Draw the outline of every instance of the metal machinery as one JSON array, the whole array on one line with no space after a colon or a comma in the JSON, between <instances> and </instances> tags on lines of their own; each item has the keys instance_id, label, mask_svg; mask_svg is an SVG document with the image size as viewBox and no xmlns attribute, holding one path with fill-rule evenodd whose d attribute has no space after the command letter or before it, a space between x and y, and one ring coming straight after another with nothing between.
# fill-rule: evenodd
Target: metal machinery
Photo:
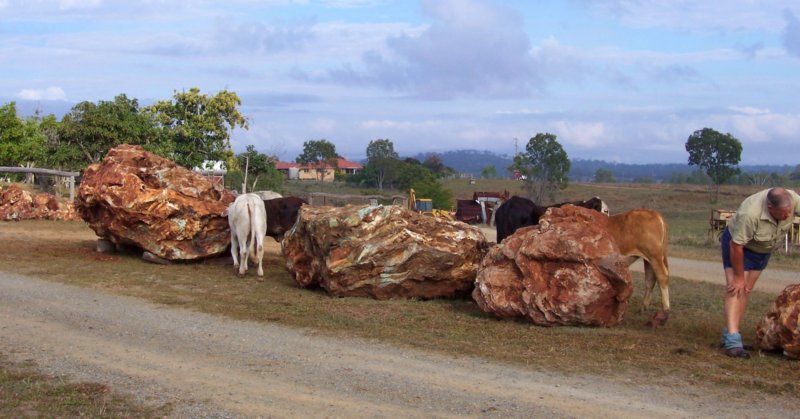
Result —
<instances>
[{"instance_id":1,"label":"metal machinery","mask_svg":"<svg viewBox=\"0 0 800 419\"><path fill-rule=\"evenodd\" d=\"M432 199L426 198L416 198L415 190L412 187L409 192L409 198L408 205L411 210L424 214L453 221L454 219L453 215L447 211L433 208L433 204Z\"/></svg>"}]
</instances>

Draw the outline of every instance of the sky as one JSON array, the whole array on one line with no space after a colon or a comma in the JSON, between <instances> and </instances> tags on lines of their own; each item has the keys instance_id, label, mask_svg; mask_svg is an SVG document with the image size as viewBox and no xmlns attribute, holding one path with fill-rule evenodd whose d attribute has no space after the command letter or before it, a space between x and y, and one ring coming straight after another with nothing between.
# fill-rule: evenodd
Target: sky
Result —
<instances>
[{"instance_id":1,"label":"sky","mask_svg":"<svg viewBox=\"0 0 800 419\"><path fill-rule=\"evenodd\" d=\"M21 115L38 111L60 117L81 101L109 101L121 93L146 105L196 86L208 96L227 89L242 98L240 110L249 120L249 130L233 129L232 146L239 153L248 145L286 161L294 161L306 141L326 139L347 159L362 159L370 140L390 139L401 156L469 149L512 155L538 133L553 133L571 159L595 159L623 163L687 163L686 140L695 131L707 127L732 135L743 143L742 164L800 164L800 1L796 0L505 0L226 0L0 0L0 103L16 102Z\"/></svg>"}]
</instances>

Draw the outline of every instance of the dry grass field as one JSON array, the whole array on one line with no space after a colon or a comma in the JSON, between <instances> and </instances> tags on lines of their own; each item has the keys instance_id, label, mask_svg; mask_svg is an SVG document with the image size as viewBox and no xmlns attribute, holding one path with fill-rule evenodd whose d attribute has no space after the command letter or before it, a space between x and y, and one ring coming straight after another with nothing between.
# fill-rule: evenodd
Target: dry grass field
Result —
<instances>
[{"instance_id":1,"label":"dry grass field","mask_svg":"<svg viewBox=\"0 0 800 419\"><path fill-rule=\"evenodd\" d=\"M744 392L760 392L797 398L800 391L800 362L788 361L778 354L760 353L747 362L724 357L717 347L722 311L722 286L671 278L672 317L666 326L655 330L644 325L652 313L638 313L644 284L640 274L635 274L635 290L623 323L614 328L538 327L527 323L498 320L483 312L471 300L381 301L359 298L331 298L322 291L298 289L283 264L278 244L268 238L265 281L256 282L253 275L238 279L232 267L209 264L178 264L166 266L150 264L131 254L104 255L94 252L95 235L83 222L24 221L0 223L0 270L145 299L153 302L227 317L301 328L321 334L343 337L355 336L456 356L476 356L536 370L554 370L569 374L596 374L636 383L660 386L693 385L703 390L736 397ZM712 243L705 242L709 208L734 208L750 189L727 189L720 204L709 204L703 188L669 187L658 185L573 185L560 195L566 199L602 196L615 212L642 206L657 209L665 214L671 226L671 253L702 258L717 257ZM744 341L752 341L756 323L773 302L774 295L754 291L744 326ZM8 366L0 377L0 403L8 394ZM478 182L474 190L503 190L504 185ZM775 262L787 268L797 267L795 257L789 256ZM457 197L470 196L471 190L454 188ZM1 416L9 414L0 407Z\"/></svg>"}]
</instances>

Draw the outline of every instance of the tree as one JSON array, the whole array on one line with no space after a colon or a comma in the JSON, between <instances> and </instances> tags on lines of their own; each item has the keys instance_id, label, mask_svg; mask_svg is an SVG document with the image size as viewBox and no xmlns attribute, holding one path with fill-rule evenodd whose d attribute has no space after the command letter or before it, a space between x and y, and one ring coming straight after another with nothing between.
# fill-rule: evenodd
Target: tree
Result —
<instances>
[{"instance_id":1,"label":"tree","mask_svg":"<svg viewBox=\"0 0 800 419\"><path fill-rule=\"evenodd\" d=\"M197 167L207 160L215 161L226 160L233 155L230 143L230 132L237 127L248 129L248 123L246 117L240 113L238 108L241 104L241 100L235 92L223 90L212 96L201 94L199 88L194 87L187 92L175 92L172 100L159 101L143 110L152 115L164 132L165 136L159 145L157 153L164 155L182 166L189 168Z\"/></svg>"},{"instance_id":2,"label":"tree","mask_svg":"<svg viewBox=\"0 0 800 419\"><path fill-rule=\"evenodd\" d=\"M22 120L17 115L15 102L11 102L0 107L0 166L16 166L31 167L44 165L46 156L46 138L41 128L41 121L38 116ZM25 179L27 183L33 183L33 174L28 174Z\"/></svg>"},{"instance_id":3,"label":"tree","mask_svg":"<svg viewBox=\"0 0 800 419\"><path fill-rule=\"evenodd\" d=\"M567 174L570 168L570 162L566 153L556 139L556 135L548 133L538 133L535 137L531 138L526 146L525 152L514 156L513 162L508 171L518 170L525 178L523 187L535 202L542 203L546 195L551 200L555 200L555 190L566 188L568 184Z\"/></svg>"},{"instance_id":4,"label":"tree","mask_svg":"<svg viewBox=\"0 0 800 419\"><path fill-rule=\"evenodd\" d=\"M262 190L275 190L280 188L282 184L282 175L276 168L274 159L268 155L259 153L253 145L248 145L245 152L240 154L236 158L238 167L242 170L248 169L245 178L250 182L249 191Z\"/></svg>"},{"instance_id":5,"label":"tree","mask_svg":"<svg viewBox=\"0 0 800 419\"><path fill-rule=\"evenodd\" d=\"M334 171L338 168L338 155L335 148L335 145L324 139L319 140L313 140L304 142L303 147L303 153L296 158L296 162L301 164L313 166L317 172L317 176L321 185L324 180L326 171L333 167Z\"/></svg>"},{"instance_id":6,"label":"tree","mask_svg":"<svg viewBox=\"0 0 800 419\"><path fill-rule=\"evenodd\" d=\"M435 175L439 178L444 178L456 174L455 169L445 166L440 154L435 153L428 153L422 165L431 171Z\"/></svg>"},{"instance_id":7,"label":"tree","mask_svg":"<svg viewBox=\"0 0 800 419\"><path fill-rule=\"evenodd\" d=\"M610 169L599 168L595 173L594 180L595 183L613 183L616 181Z\"/></svg>"},{"instance_id":8,"label":"tree","mask_svg":"<svg viewBox=\"0 0 800 419\"><path fill-rule=\"evenodd\" d=\"M391 181L396 171L399 160L399 156L394 150L393 142L388 139L379 139L370 142L366 149L367 163L365 170L373 177L379 190L383 190L383 185L385 181Z\"/></svg>"},{"instance_id":9,"label":"tree","mask_svg":"<svg viewBox=\"0 0 800 419\"><path fill-rule=\"evenodd\" d=\"M159 138L155 123L148 114L141 114L137 99L130 99L124 94L120 94L111 101L100 101L96 104L86 101L76 104L68 114L64 116L58 127L56 135L51 138L50 149L54 159L61 167L76 170L82 169L89 164L101 161L110 149L121 144L149 145L157 143Z\"/></svg>"},{"instance_id":10,"label":"tree","mask_svg":"<svg viewBox=\"0 0 800 419\"><path fill-rule=\"evenodd\" d=\"M481 171L481 175L480 173L481 178L486 179L492 179L496 178L497 174L497 171L495 166L493 165L489 165L491 166L485 166Z\"/></svg>"},{"instance_id":11,"label":"tree","mask_svg":"<svg viewBox=\"0 0 800 419\"><path fill-rule=\"evenodd\" d=\"M689 154L688 164L697 166L705 170L711 181L710 188L714 189L713 202L717 201L719 194L719 186L741 171L737 166L741 158L742 146L741 142L729 133L722 134L710 128L703 128L690 135L685 145L685 149Z\"/></svg>"}]
</instances>

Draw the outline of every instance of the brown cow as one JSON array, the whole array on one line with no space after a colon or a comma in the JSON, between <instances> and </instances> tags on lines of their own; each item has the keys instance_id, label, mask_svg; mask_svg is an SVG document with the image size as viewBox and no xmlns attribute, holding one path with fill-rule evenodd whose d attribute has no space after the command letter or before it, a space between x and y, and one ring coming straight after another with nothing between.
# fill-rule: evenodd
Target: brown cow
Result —
<instances>
[{"instance_id":1,"label":"brown cow","mask_svg":"<svg viewBox=\"0 0 800 419\"><path fill-rule=\"evenodd\" d=\"M667 256L667 225L661 214L656 211L648 209L634 209L627 212L615 215L609 217L607 227L609 233L613 236L621 254L627 256L630 264L641 258L643 258L646 284L642 310L649 308L655 283L658 282L661 292L661 298L662 310L654 315L649 324L654 325L662 325L668 320L670 307L668 286L669 280L669 272Z\"/></svg>"},{"instance_id":2,"label":"brown cow","mask_svg":"<svg viewBox=\"0 0 800 419\"><path fill-rule=\"evenodd\" d=\"M271 237L279 242L283 239L285 233L293 227L297 219L300 207L308 202L298 197L282 197L280 198L268 199L263 201L264 203L267 216L267 224L266 235Z\"/></svg>"}]
</instances>

